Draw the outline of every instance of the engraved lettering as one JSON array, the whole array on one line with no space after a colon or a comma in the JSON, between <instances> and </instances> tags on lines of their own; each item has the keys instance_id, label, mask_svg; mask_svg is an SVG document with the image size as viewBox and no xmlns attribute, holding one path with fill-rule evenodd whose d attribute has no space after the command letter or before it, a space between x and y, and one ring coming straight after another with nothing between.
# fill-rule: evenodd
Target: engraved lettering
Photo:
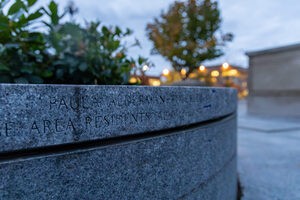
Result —
<instances>
[{"instance_id":1,"label":"engraved lettering","mask_svg":"<svg viewBox=\"0 0 300 200\"><path fill-rule=\"evenodd\" d=\"M36 121L34 121L31 127L31 131L29 132L36 131L39 133L40 133L40 131L36 123Z\"/></svg>"},{"instance_id":2,"label":"engraved lettering","mask_svg":"<svg viewBox=\"0 0 300 200\"><path fill-rule=\"evenodd\" d=\"M76 131L73 123L70 118L67 125L67 129L66 127L67 131L70 127L71 129L70 130Z\"/></svg>"},{"instance_id":3,"label":"engraved lettering","mask_svg":"<svg viewBox=\"0 0 300 200\"><path fill-rule=\"evenodd\" d=\"M52 105L56 105L56 100L57 99L54 98L50 99L50 111L52 109Z\"/></svg>"},{"instance_id":4,"label":"engraved lettering","mask_svg":"<svg viewBox=\"0 0 300 200\"><path fill-rule=\"evenodd\" d=\"M8 131L12 130L10 126L8 126L13 124L9 122L7 123L5 123L5 136L8 136Z\"/></svg>"},{"instance_id":5,"label":"engraved lettering","mask_svg":"<svg viewBox=\"0 0 300 200\"><path fill-rule=\"evenodd\" d=\"M104 116L104 120L105 120L107 126L111 125L110 124L108 117L109 116Z\"/></svg>"},{"instance_id":6,"label":"engraved lettering","mask_svg":"<svg viewBox=\"0 0 300 200\"><path fill-rule=\"evenodd\" d=\"M57 132L61 132L64 130L59 128L62 128L59 123L63 121L60 119L56 119L55 122L55 131Z\"/></svg>"},{"instance_id":7,"label":"engraved lettering","mask_svg":"<svg viewBox=\"0 0 300 200\"><path fill-rule=\"evenodd\" d=\"M134 116L134 114L131 114L131 115L135 121L135 122L139 122L138 121L137 117L139 116Z\"/></svg>"},{"instance_id":8,"label":"engraved lettering","mask_svg":"<svg viewBox=\"0 0 300 200\"><path fill-rule=\"evenodd\" d=\"M50 129L51 123L49 120L43 120L43 123L44 133L46 133L46 129L50 130L48 131L51 132L51 127Z\"/></svg>"},{"instance_id":9,"label":"engraved lettering","mask_svg":"<svg viewBox=\"0 0 300 200\"><path fill-rule=\"evenodd\" d=\"M151 118L151 114L149 113L145 113L145 115L149 121Z\"/></svg>"},{"instance_id":10,"label":"engraved lettering","mask_svg":"<svg viewBox=\"0 0 300 200\"><path fill-rule=\"evenodd\" d=\"M60 110L62 106L65 106L66 109L68 109L68 107L63 97L60 101L60 103L58 107L59 107Z\"/></svg>"},{"instance_id":11,"label":"engraved lettering","mask_svg":"<svg viewBox=\"0 0 300 200\"><path fill-rule=\"evenodd\" d=\"M159 96L161 101L164 103L165 103L165 99L161 96Z\"/></svg>"},{"instance_id":12,"label":"engraved lettering","mask_svg":"<svg viewBox=\"0 0 300 200\"><path fill-rule=\"evenodd\" d=\"M100 124L100 118L101 120L102 116L96 116L95 119L95 126L96 128L100 128L99 122Z\"/></svg>"},{"instance_id":13,"label":"engraved lettering","mask_svg":"<svg viewBox=\"0 0 300 200\"><path fill-rule=\"evenodd\" d=\"M90 117L86 117L85 120L86 128L88 128L88 126L91 126L92 119Z\"/></svg>"},{"instance_id":14,"label":"engraved lettering","mask_svg":"<svg viewBox=\"0 0 300 200\"><path fill-rule=\"evenodd\" d=\"M73 110L77 110L79 108L80 102L79 104L79 99L77 98L72 101L72 98L70 98L70 106Z\"/></svg>"},{"instance_id":15,"label":"engraved lettering","mask_svg":"<svg viewBox=\"0 0 300 200\"><path fill-rule=\"evenodd\" d=\"M86 109L90 108L89 107L85 105L85 99L86 98L82 97L82 108Z\"/></svg>"}]
</instances>

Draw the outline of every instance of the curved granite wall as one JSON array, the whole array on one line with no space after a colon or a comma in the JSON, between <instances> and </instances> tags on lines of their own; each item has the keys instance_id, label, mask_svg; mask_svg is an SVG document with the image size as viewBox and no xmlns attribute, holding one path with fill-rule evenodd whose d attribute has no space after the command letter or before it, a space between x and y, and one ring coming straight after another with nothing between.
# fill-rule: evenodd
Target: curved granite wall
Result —
<instances>
[{"instance_id":1,"label":"curved granite wall","mask_svg":"<svg viewBox=\"0 0 300 200\"><path fill-rule=\"evenodd\" d=\"M140 87L118 86L68 86L46 85L0 85L0 199L227 199L236 199L236 91L232 89L188 87Z\"/></svg>"}]
</instances>

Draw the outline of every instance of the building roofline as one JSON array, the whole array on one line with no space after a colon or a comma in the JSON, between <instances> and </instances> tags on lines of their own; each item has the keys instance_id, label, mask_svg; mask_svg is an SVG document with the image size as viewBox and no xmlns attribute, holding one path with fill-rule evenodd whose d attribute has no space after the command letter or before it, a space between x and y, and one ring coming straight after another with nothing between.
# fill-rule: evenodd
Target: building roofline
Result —
<instances>
[{"instance_id":1,"label":"building roofline","mask_svg":"<svg viewBox=\"0 0 300 200\"><path fill-rule=\"evenodd\" d=\"M255 56L263 55L268 54L278 53L283 51L287 51L296 50L300 49L300 43L295 44L289 45L277 47L266 49L256 51L252 51L246 52L246 55L250 57Z\"/></svg>"}]
</instances>

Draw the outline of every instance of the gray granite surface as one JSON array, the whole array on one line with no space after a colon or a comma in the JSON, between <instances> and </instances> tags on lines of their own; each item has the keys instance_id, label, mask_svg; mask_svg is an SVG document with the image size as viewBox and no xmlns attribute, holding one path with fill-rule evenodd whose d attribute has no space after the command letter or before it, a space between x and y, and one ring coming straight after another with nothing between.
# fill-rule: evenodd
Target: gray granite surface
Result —
<instances>
[{"instance_id":1,"label":"gray granite surface","mask_svg":"<svg viewBox=\"0 0 300 200\"><path fill-rule=\"evenodd\" d=\"M126 135L139 134L187 125L213 119L236 112L236 90L232 89L214 88L186 87L154 87L132 86L85 86L63 85L34 85L0 84L0 152L7 152L17 150L86 141L108 138L113 138Z\"/></svg>"},{"instance_id":2,"label":"gray granite surface","mask_svg":"<svg viewBox=\"0 0 300 200\"><path fill-rule=\"evenodd\" d=\"M148 138L124 142L91 148L74 150L69 152L61 153L54 152L48 155L37 155L33 157L15 159L0 162L0 199L24 199L28 200L39 199L55 200L78 199L92 200L99 199L190 199L215 200L236 200L236 115L221 120L179 131L164 132ZM209 102L197 103L202 106L206 103L212 103L211 113L207 110L209 118L218 114L212 108L223 110L214 103L210 89L204 89L203 91L209 96L201 95L200 89L198 94ZM226 96L218 101L221 105L229 99L224 90L217 90L217 94L222 93ZM187 123L189 119L193 121L188 115L181 123L170 120L170 125ZM205 120L204 113L200 111L199 120ZM181 104L173 102L173 106L180 108ZM157 89L145 88L150 93ZM197 92L197 89L187 89L191 91ZM183 92L181 89L177 89L178 93ZM172 88L166 88L165 93ZM157 126L163 126L158 121ZM156 90L162 92L164 88ZM53 92L50 86L49 93ZM198 107L192 104L193 109ZM113 108L111 112L117 112ZM135 87L134 90L141 91ZM33 108L32 104L27 106ZM166 122L163 127L168 126ZM48 111L49 115L54 114Z\"/></svg>"}]
</instances>

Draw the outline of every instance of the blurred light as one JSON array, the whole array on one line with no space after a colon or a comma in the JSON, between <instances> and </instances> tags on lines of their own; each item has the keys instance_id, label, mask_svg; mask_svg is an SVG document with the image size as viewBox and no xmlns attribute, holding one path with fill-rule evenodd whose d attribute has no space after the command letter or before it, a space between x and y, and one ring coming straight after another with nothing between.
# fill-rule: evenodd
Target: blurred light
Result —
<instances>
[{"instance_id":1,"label":"blurred light","mask_svg":"<svg viewBox=\"0 0 300 200\"><path fill-rule=\"evenodd\" d=\"M191 78L197 78L198 76L198 74L196 73L192 73L188 76Z\"/></svg>"},{"instance_id":2,"label":"blurred light","mask_svg":"<svg viewBox=\"0 0 300 200\"><path fill-rule=\"evenodd\" d=\"M164 76L168 76L170 72L168 69L164 69L162 73Z\"/></svg>"},{"instance_id":3,"label":"blurred light","mask_svg":"<svg viewBox=\"0 0 300 200\"><path fill-rule=\"evenodd\" d=\"M222 68L225 70L227 70L229 68L229 64L226 62L222 64Z\"/></svg>"},{"instance_id":4,"label":"blurred light","mask_svg":"<svg viewBox=\"0 0 300 200\"><path fill-rule=\"evenodd\" d=\"M160 86L161 84L159 80L152 80L151 83L152 86Z\"/></svg>"},{"instance_id":5,"label":"blurred light","mask_svg":"<svg viewBox=\"0 0 300 200\"><path fill-rule=\"evenodd\" d=\"M245 90L242 92L243 96L248 96L249 92L248 94L248 90Z\"/></svg>"},{"instance_id":6,"label":"blurred light","mask_svg":"<svg viewBox=\"0 0 300 200\"><path fill-rule=\"evenodd\" d=\"M216 83L217 81L217 79L216 78L212 78L211 81L211 82Z\"/></svg>"},{"instance_id":7,"label":"blurred light","mask_svg":"<svg viewBox=\"0 0 300 200\"><path fill-rule=\"evenodd\" d=\"M218 77L220 75L219 71L215 70L211 72L211 76L214 77Z\"/></svg>"},{"instance_id":8,"label":"blurred light","mask_svg":"<svg viewBox=\"0 0 300 200\"><path fill-rule=\"evenodd\" d=\"M235 69L233 69L229 71L229 74L232 76L236 76L238 73L239 72Z\"/></svg>"},{"instance_id":9,"label":"blurred light","mask_svg":"<svg viewBox=\"0 0 300 200\"><path fill-rule=\"evenodd\" d=\"M182 68L184 69L181 69L181 73L182 75L186 75L187 72L186 69Z\"/></svg>"},{"instance_id":10,"label":"blurred light","mask_svg":"<svg viewBox=\"0 0 300 200\"><path fill-rule=\"evenodd\" d=\"M239 74L238 70L234 69L230 69L232 70L229 70L222 72L222 76L227 77L227 76L232 77L237 77Z\"/></svg>"},{"instance_id":11,"label":"blurred light","mask_svg":"<svg viewBox=\"0 0 300 200\"><path fill-rule=\"evenodd\" d=\"M134 77L131 77L129 81L131 84L135 84L137 81L138 80Z\"/></svg>"},{"instance_id":12,"label":"blurred light","mask_svg":"<svg viewBox=\"0 0 300 200\"><path fill-rule=\"evenodd\" d=\"M199 65L199 70L200 72L204 72L206 69L207 68L203 65L201 65L200 67Z\"/></svg>"},{"instance_id":13,"label":"blurred light","mask_svg":"<svg viewBox=\"0 0 300 200\"><path fill-rule=\"evenodd\" d=\"M149 69L148 65L144 65L142 68L143 71L147 71Z\"/></svg>"}]
</instances>

